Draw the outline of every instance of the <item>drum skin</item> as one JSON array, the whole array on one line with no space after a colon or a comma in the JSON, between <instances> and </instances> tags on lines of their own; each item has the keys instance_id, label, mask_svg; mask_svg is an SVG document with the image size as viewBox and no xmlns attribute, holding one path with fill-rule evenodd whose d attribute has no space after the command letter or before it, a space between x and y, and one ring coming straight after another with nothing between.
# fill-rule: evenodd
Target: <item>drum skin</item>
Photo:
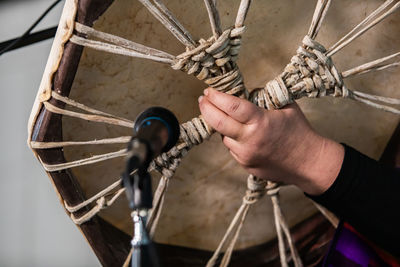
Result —
<instances>
[{"instance_id":1,"label":"drum skin","mask_svg":"<svg viewBox=\"0 0 400 267\"><path fill-rule=\"evenodd\" d=\"M192 149L185 158L169 185L164 208L155 237L156 242L206 250L215 249L239 206L246 189L246 173L233 159L222 143L219 135L215 134L211 139ZM181 123L199 115L197 99L205 88L204 83L182 72L172 70L168 65L101 52L85 48L80 58L69 94L70 98L96 109L133 120L143 110L152 106L163 106L173 111ZM245 23L246 27L238 63L248 90L263 86L268 81L281 73L307 32L315 6L315 1L303 0L253 1ZM398 117L346 99L327 98L320 99L303 99L298 102L316 131L339 142L343 142L376 159L381 155L398 121ZM120 36L133 41L177 55L185 51L185 47L176 40L138 1L117 0L92 24L95 29ZM336 66L342 71L361 64L396 52L400 46L400 15L394 14L333 57ZM332 45L383 1L342 0L333 2L317 40L326 47ZM236 247L242 249L262 244L275 238L275 231L270 200L266 196L251 208ZM86 197L92 196L118 179L124 168L124 158L117 158L95 164L74 168L69 171L76 180ZM62 130L62 140L88 140L131 135L131 129L89 122L65 116L57 127ZM211 36L207 13L202 1L171 0L164 2L195 38L207 38ZM397 81L400 73L398 69L362 75L345 81L348 88L370 93L400 98L400 93ZM281 189L281 202L283 211L290 225L295 225L317 212L312 204L297 188L291 186ZM100 212L99 216L125 233L132 235L132 223L126 199L124 195L111 207ZM118 150L125 145L72 146L63 149L64 160L69 161ZM233 25L240 1L218 1L223 29ZM158 173L153 173L153 184L157 184L159 177ZM74 61L74 57L64 59ZM79 9L77 13L84 17Z\"/></svg>"}]
</instances>

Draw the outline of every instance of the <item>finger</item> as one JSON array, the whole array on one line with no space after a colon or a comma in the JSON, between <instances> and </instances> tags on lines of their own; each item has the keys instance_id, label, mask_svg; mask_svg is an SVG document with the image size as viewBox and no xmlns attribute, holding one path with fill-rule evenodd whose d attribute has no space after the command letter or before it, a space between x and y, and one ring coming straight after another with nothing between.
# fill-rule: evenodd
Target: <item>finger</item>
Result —
<instances>
[{"instance_id":1,"label":"finger","mask_svg":"<svg viewBox=\"0 0 400 267\"><path fill-rule=\"evenodd\" d=\"M248 168L246 163L241 160L240 156L236 153L233 151L231 150L229 151L230 153L237 163L239 163L242 167L247 169Z\"/></svg>"},{"instance_id":2,"label":"finger","mask_svg":"<svg viewBox=\"0 0 400 267\"><path fill-rule=\"evenodd\" d=\"M239 142L239 141L233 139L228 137L224 137L223 142L226 147L227 147L234 158L240 165L247 168L253 165L254 163L253 153L252 153L247 149L247 145Z\"/></svg>"},{"instance_id":3,"label":"finger","mask_svg":"<svg viewBox=\"0 0 400 267\"><path fill-rule=\"evenodd\" d=\"M215 106L204 97L199 97L199 104L200 110L206 122L217 131L223 135L236 139L240 137L242 131L243 125L233 119L226 114Z\"/></svg>"},{"instance_id":4,"label":"finger","mask_svg":"<svg viewBox=\"0 0 400 267\"><path fill-rule=\"evenodd\" d=\"M230 153L234 158L238 163L239 161L239 157L237 153L238 153L238 146L239 146L238 142L231 138L226 136L224 136L222 142L223 140L223 143L228 149Z\"/></svg>"},{"instance_id":5,"label":"finger","mask_svg":"<svg viewBox=\"0 0 400 267\"><path fill-rule=\"evenodd\" d=\"M207 88L209 89L204 90L204 94L210 102L230 116L237 121L244 124L246 123L250 123L256 118L260 111L258 107L250 102L244 99L239 98L225 93L218 92L217 90L211 88Z\"/></svg>"},{"instance_id":6,"label":"finger","mask_svg":"<svg viewBox=\"0 0 400 267\"><path fill-rule=\"evenodd\" d=\"M237 163L238 162L240 165L240 160L238 155L234 152L231 150L229 150L230 153Z\"/></svg>"},{"instance_id":7,"label":"finger","mask_svg":"<svg viewBox=\"0 0 400 267\"><path fill-rule=\"evenodd\" d=\"M221 140L225 147L230 151L231 151L237 147L239 143L239 141L237 141L227 136L225 136L221 134L220 133Z\"/></svg>"},{"instance_id":8,"label":"finger","mask_svg":"<svg viewBox=\"0 0 400 267\"><path fill-rule=\"evenodd\" d=\"M241 148L240 147L240 143L234 139L227 136L223 136L222 142L229 150L234 152L237 153L239 152Z\"/></svg>"}]
</instances>

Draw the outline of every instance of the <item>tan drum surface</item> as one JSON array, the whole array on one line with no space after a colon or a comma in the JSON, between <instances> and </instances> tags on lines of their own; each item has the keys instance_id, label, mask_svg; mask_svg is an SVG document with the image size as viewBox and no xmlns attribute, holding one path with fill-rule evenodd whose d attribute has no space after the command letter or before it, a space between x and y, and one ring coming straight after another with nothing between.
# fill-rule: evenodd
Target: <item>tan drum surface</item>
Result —
<instances>
[{"instance_id":1,"label":"tan drum surface","mask_svg":"<svg viewBox=\"0 0 400 267\"><path fill-rule=\"evenodd\" d=\"M157 242L211 250L215 249L241 202L246 189L246 172L235 162L221 142L221 137L217 134L198 147L193 148L185 158L169 185L164 208L155 237ZM169 66L140 59L114 55L85 48L69 98L106 112L134 120L138 113L151 106L163 106L173 111L181 123L199 115L197 99L205 87L204 83L182 72L172 70ZM302 0L276 0L262 1L252 2L246 22L247 30L244 35L238 64L249 90L260 87L280 73L294 54L308 30L316 1ZM374 158L378 158L397 124L398 116L376 110L351 100L327 98L322 99L306 99L298 101L307 117L318 132L337 141L346 143ZM116 0L92 27L176 55L182 53L185 49L138 1ZM333 58L338 69L342 71L369 61L398 52L400 45L400 16L395 14L351 44ZM382 1L342 0L333 2L317 40L326 47L333 44L379 5ZM265 197L252 207L237 244L236 248L244 248L271 240L275 234L270 198ZM78 167L71 170L81 185L88 198L119 179L124 167L124 158L118 158L92 165ZM211 37L211 32L203 1L170 0L164 2L196 39ZM63 140L91 140L132 134L129 129L90 122L63 116ZM398 78L400 73L397 68L388 71L362 75L346 81L348 89L400 98ZM301 191L293 187L287 187L281 190L282 208L290 225L294 225L314 213L315 209ZM100 216L127 233L132 234L132 224L128 205L124 195L111 207L101 212ZM66 160L69 161L121 149L124 145L71 146L64 148ZM239 1L218 1L223 28L233 26ZM159 176L154 174L153 183L157 184Z\"/></svg>"}]
</instances>

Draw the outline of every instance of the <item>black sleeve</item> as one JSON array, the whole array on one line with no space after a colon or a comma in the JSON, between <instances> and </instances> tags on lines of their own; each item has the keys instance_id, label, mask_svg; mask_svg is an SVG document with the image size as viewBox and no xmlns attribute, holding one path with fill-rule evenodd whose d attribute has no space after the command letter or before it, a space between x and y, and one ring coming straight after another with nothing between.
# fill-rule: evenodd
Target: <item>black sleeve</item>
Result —
<instances>
[{"instance_id":1,"label":"black sleeve","mask_svg":"<svg viewBox=\"0 0 400 267\"><path fill-rule=\"evenodd\" d=\"M348 222L363 235L378 246L397 257L400 257L400 172L396 169L390 168L362 154L349 146L345 145L345 154L343 163L339 174L335 181L329 189L321 195L315 196L306 195L330 210L340 218Z\"/></svg>"}]
</instances>

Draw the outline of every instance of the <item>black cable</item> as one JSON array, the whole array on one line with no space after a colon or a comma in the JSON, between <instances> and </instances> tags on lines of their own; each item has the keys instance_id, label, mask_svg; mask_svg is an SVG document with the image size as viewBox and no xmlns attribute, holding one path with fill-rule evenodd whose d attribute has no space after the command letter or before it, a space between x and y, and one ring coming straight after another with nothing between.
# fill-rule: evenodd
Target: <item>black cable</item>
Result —
<instances>
[{"instance_id":1,"label":"black cable","mask_svg":"<svg viewBox=\"0 0 400 267\"><path fill-rule=\"evenodd\" d=\"M7 47L8 47L6 52L26 46L32 44L51 38L55 36L57 30L57 26L50 28L33 33L28 35L24 38L20 39L20 37L6 41L0 43L0 51L1 51ZM21 40L16 43L11 47L10 46L9 48L10 44L16 42L14 41Z\"/></svg>"},{"instance_id":2,"label":"black cable","mask_svg":"<svg viewBox=\"0 0 400 267\"><path fill-rule=\"evenodd\" d=\"M56 0L53 4L49 6L41 16L27 29L23 35L18 38L8 41L2 43L2 44L8 42L9 42L7 46L0 50L0 56L6 52L12 50L16 46L23 40L29 36L31 32L47 14L60 2L63 0ZM21 47L23 46L18 46Z\"/></svg>"}]
</instances>

